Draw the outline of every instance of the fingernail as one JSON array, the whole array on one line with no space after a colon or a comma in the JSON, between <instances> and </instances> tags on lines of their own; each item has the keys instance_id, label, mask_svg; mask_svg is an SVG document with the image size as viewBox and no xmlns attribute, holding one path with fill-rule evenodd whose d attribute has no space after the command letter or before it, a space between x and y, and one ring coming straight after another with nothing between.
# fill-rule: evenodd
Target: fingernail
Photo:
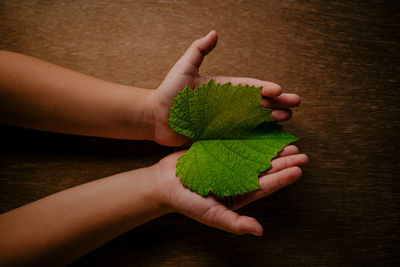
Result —
<instances>
[{"instance_id":1,"label":"fingernail","mask_svg":"<svg viewBox=\"0 0 400 267\"><path fill-rule=\"evenodd\" d=\"M212 30L208 32L204 37L206 37L212 33L212 32L216 30Z\"/></svg>"},{"instance_id":2,"label":"fingernail","mask_svg":"<svg viewBox=\"0 0 400 267\"><path fill-rule=\"evenodd\" d=\"M260 234L261 233L251 232L249 233L255 236L260 237L262 236L262 233Z\"/></svg>"},{"instance_id":3,"label":"fingernail","mask_svg":"<svg viewBox=\"0 0 400 267\"><path fill-rule=\"evenodd\" d=\"M211 31L207 33L203 38L206 38L211 32Z\"/></svg>"}]
</instances>

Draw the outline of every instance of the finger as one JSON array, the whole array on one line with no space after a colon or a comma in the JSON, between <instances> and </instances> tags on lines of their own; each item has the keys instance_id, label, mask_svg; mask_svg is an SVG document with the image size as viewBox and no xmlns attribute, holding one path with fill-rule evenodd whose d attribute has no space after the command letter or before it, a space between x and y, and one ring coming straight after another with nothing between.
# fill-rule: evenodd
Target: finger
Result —
<instances>
[{"instance_id":1,"label":"finger","mask_svg":"<svg viewBox=\"0 0 400 267\"><path fill-rule=\"evenodd\" d=\"M288 120L292 117L292 113L290 109L274 109L271 114L270 117L278 121L284 121Z\"/></svg>"},{"instance_id":2,"label":"finger","mask_svg":"<svg viewBox=\"0 0 400 267\"><path fill-rule=\"evenodd\" d=\"M296 166L297 167L291 167L275 173L266 175L260 178L259 182L262 189L250 193L248 197L246 202L240 205L240 207L271 194L278 190L291 184L301 177L302 171L300 167Z\"/></svg>"},{"instance_id":3,"label":"finger","mask_svg":"<svg viewBox=\"0 0 400 267\"><path fill-rule=\"evenodd\" d=\"M185 54L181 57L179 61L177 62L179 66L183 67L184 72L190 72L194 69L198 70L205 56L215 47L217 42L218 36L217 32L213 30L209 32L206 36L193 42L190 47L186 50Z\"/></svg>"},{"instance_id":4,"label":"finger","mask_svg":"<svg viewBox=\"0 0 400 267\"><path fill-rule=\"evenodd\" d=\"M216 83L224 84L229 82L233 85L237 85L239 84L243 85L247 85L259 87L263 87L261 94L262 96L267 97L275 97L279 96L282 92L282 88L277 84L272 82L264 81L252 78L238 77L213 76L206 76L208 77L204 77L206 82L207 81L213 78Z\"/></svg>"},{"instance_id":5,"label":"finger","mask_svg":"<svg viewBox=\"0 0 400 267\"><path fill-rule=\"evenodd\" d=\"M281 157L297 154L299 151L299 149L294 145L289 145L285 147L282 151L278 153L278 156Z\"/></svg>"},{"instance_id":6,"label":"finger","mask_svg":"<svg viewBox=\"0 0 400 267\"><path fill-rule=\"evenodd\" d=\"M301 177L302 173L302 171L300 167L296 166L294 167L286 168L286 169L270 174L268 174L260 178L259 182L263 192L266 196L278 190L291 184L299 178Z\"/></svg>"},{"instance_id":7,"label":"finger","mask_svg":"<svg viewBox=\"0 0 400 267\"><path fill-rule=\"evenodd\" d=\"M181 134L177 134L174 132L166 132L164 136L161 137L163 138L158 138L157 142L160 144L171 147L177 147L182 146L191 141L190 140L188 137L187 137Z\"/></svg>"},{"instance_id":8,"label":"finger","mask_svg":"<svg viewBox=\"0 0 400 267\"><path fill-rule=\"evenodd\" d=\"M307 164L308 162L308 157L304 154L296 154L294 155L293 155L282 157L277 158L271 161L271 163L272 167L265 173L270 174L275 173L282 170L292 167L297 166L302 166Z\"/></svg>"},{"instance_id":9,"label":"finger","mask_svg":"<svg viewBox=\"0 0 400 267\"><path fill-rule=\"evenodd\" d=\"M211 206L204 211L202 215L197 220L205 224L222 230L236 234L252 234L258 236L262 236L263 232L263 228L254 218L246 216L241 216L231 210L220 204Z\"/></svg>"},{"instance_id":10,"label":"finger","mask_svg":"<svg viewBox=\"0 0 400 267\"><path fill-rule=\"evenodd\" d=\"M183 154L187 152L187 149L185 149L173 153L165 157L160 160L160 164L168 166L173 165L171 166L176 166L178 160Z\"/></svg>"},{"instance_id":11,"label":"finger","mask_svg":"<svg viewBox=\"0 0 400 267\"><path fill-rule=\"evenodd\" d=\"M298 152L298 148L294 146L293 147L295 148L288 148L289 151L281 151L284 153L279 153L278 156L271 161L271 168L270 168L261 174L260 176L264 176L267 174L271 174L282 170L288 168L296 166L302 166L307 164L308 163L308 159L307 155L303 154L297 154Z\"/></svg>"},{"instance_id":12,"label":"finger","mask_svg":"<svg viewBox=\"0 0 400 267\"><path fill-rule=\"evenodd\" d=\"M300 97L296 94L294 94L284 93L276 97L270 98L263 98L260 102L264 107L269 108L287 108L296 107L301 104L300 103Z\"/></svg>"}]
</instances>

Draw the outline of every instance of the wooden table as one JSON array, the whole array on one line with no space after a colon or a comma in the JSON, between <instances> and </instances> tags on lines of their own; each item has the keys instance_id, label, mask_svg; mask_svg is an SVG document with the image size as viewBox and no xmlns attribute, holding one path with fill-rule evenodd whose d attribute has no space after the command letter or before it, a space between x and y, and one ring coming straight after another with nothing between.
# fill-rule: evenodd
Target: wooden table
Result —
<instances>
[{"instance_id":1,"label":"wooden table","mask_svg":"<svg viewBox=\"0 0 400 267\"><path fill-rule=\"evenodd\" d=\"M151 88L157 87L169 69L193 40L213 29L219 31L219 46L206 59L201 70L202 74L248 76L280 83L286 91L298 93L302 98L302 106L294 111L293 120L283 125L302 139L297 144L310 158L310 164L305 168L302 180L271 196L241 209L240 213L255 217L264 225L265 237L236 236L201 225L179 214L168 215L140 227L118 238L79 260L75 264L154 266L194 265L199 266L272 266L289 265L370 266L399 264L400 212L399 138L400 130L400 50L400 19L399 4L395 1L326 2L322 1L137 1L117 3L113 1L17 1L3 0L0 4L0 48L30 55L111 81ZM153 164L174 150L148 142L115 140L45 133L3 126L1 130L0 189L0 211L4 212L63 189L112 174Z\"/></svg>"}]
</instances>

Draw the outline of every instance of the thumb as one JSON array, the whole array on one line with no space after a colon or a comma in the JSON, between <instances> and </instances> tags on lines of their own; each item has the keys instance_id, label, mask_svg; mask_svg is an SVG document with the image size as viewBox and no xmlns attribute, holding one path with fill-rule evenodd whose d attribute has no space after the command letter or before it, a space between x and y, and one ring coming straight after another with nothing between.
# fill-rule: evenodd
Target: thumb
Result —
<instances>
[{"instance_id":1,"label":"thumb","mask_svg":"<svg viewBox=\"0 0 400 267\"><path fill-rule=\"evenodd\" d=\"M262 236L263 232L263 228L257 221L257 220L251 217L238 215L237 213L229 209L222 205L217 205L208 208L197 220L200 222L213 227L236 234L252 234L258 236Z\"/></svg>"},{"instance_id":2,"label":"thumb","mask_svg":"<svg viewBox=\"0 0 400 267\"><path fill-rule=\"evenodd\" d=\"M185 53L178 62L182 66L188 67L189 66L194 66L197 70L200 66L205 56L211 51L215 48L218 39L218 35L216 31L212 30L204 37L193 42L189 48L187 49Z\"/></svg>"}]
</instances>

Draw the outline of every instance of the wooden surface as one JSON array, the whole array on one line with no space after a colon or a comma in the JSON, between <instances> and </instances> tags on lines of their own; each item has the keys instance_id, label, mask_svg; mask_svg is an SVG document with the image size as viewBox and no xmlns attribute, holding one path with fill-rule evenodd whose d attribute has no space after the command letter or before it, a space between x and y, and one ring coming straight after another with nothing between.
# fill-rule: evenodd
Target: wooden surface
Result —
<instances>
[{"instance_id":1,"label":"wooden surface","mask_svg":"<svg viewBox=\"0 0 400 267\"><path fill-rule=\"evenodd\" d=\"M265 237L236 236L209 228L178 214L165 216L125 234L79 260L75 264L154 266L229 266L302 265L355 266L398 265L400 249L400 174L399 170L400 98L399 57L400 29L399 4L395 1L283 1L112 1L16 1L2 0L0 4L0 48L30 55L111 81L151 88L156 87L173 64L193 40L216 28L220 38L216 50L207 57L201 70L202 74L244 76L279 82L286 91L298 93L302 98L302 106L294 111L293 119L284 126L301 138L297 145L311 158L302 179L290 187L242 209L240 213L255 217L264 225ZM63 189L112 174L153 164L173 150L147 142L114 140L44 133L3 126L1 130L0 189L0 211L4 212Z\"/></svg>"}]
</instances>

